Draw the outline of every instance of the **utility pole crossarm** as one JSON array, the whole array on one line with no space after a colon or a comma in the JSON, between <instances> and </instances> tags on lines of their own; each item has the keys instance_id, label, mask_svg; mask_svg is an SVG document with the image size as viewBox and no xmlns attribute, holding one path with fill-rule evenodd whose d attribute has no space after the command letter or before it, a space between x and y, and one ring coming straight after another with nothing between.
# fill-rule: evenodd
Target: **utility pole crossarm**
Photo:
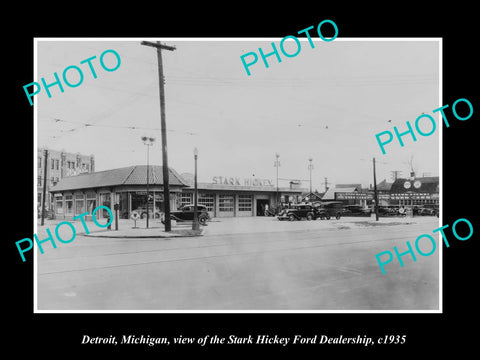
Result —
<instances>
[{"instance_id":1,"label":"utility pole crossarm","mask_svg":"<svg viewBox=\"0 0 480 360\"><path fill-rule=\"evenodd\" d=\"M159 42L156 43L148 41L142 41L141 44L142 45L154 47L172 51L176 50L176 47L174 46L170 46L162 44Z\"/></svg>"}]
</instances>

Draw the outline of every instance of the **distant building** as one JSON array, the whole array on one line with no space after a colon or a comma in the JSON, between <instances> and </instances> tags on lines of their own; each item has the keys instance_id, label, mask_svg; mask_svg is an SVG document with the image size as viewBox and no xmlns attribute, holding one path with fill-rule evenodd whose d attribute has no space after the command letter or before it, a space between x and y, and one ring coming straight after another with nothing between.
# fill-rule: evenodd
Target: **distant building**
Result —
<instances>
[{"instance_id":1,"label":"distant building","mask_svg":"<svg viewBox=\"0 0 480 360\"><path fill-rule=\"evenodd\" d=\"M338 184L334 187L330 187L325 193L322 198L322 201L341 201L345 205L360 205L364 207L367 206L367 202L368 194L364 191L366 190L361 188L361 184Z\"/></svg>"},{"instance_id":2,"label":"distant building","mask_svg":"<svg viewBox=\"0 0 480 360\"><path fill-rule=\"evenodd\" d=\"M390 205L390 193L393 183L392 183L387 182L385 178L384 180L377 184L377 191L379 206L386 206ZM373 187L371 187L371 191L369 192L373 192Z\"/></svg>"},{"instance_id":3,"label":"distant building","mask_svg":"<svg viewBox=\"0 0 480 360\"><path fill-rule=\"evenodd\" d=\"M412 176L410 179L402 178L395 180L390 189L390 205L407 206L420 206L428 204L438 206L439 204L439 177L416 177Z\"/></svg>"},{"instance_id":4,"label":"distant building","mask_svg":"<svg viewBox=\"0 0 480 360\"><path fill-rule=\"evenodd\" d=\"M309 192L302 196L302 201L305 202L321 202L323 194L322 194L315 192Z\"/></svg>"},{"instance_id":5,"label":"distant building","mask_svg":"<svg viewBox=\"0 0 480 360\"><path fill-rule=\"evenodd\" d=\"M95 168L95 161L93 155L85 155L78 153L72 153L44 148L37 148L37 207L41 209L44 181L46 181L46 191L45 208L50 211L53 207L53 199L49 192L52 186L56 184L62 179L66 177L77 175L81 173L85 173L94 172ZM47 168L47 175L44 180L44 173L45 165ZM47 163L45 163L45 151L48 151L47 159Z\"/></svg>"},{"instance_id":6,"label":"distant building","mask_svg":"<svg viewBox=\"0 0 480 360\"><path fill-rule=\"evenodd\" d=\"M439 177L415 177L413 173L409 179L403 178L397 178L392 184L384 180L377 184L377 191L378 201L380 206L421 206L425 205L434 206L439 206ZM334 187L329 188L322 198L322 201L341 201L346 205L351 205L356 204L364 206L372 206L374 197L374 187L371 185L369 189L362 189L359 184L338 184Z\"/></svg>"}]
</instances>

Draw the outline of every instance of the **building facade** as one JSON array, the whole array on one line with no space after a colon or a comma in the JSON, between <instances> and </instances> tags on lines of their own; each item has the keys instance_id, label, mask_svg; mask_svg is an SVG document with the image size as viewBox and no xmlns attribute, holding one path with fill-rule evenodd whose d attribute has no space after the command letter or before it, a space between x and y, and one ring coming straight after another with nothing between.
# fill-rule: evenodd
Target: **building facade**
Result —
<instances>
[{"instance_id":1,"label":"building facade","mask_svg":"<svg viewBox=\"0 0 480 360\"><path fill-rule=\"evenodd\" d=\"M439 177L415 177L413 173L410 178L400 178L395 180L391 186L390 193L390 205L397 206L423 206L428 205L438 207L440 198L439 193Z\"/></svg>"},{"instance_id":2,"label":"building facade","mask_svg":"<svg viewBox=\"0 0 480 360\"><path fill-rule=\"evenodd\" d=\"M43 190L44 182L46 182L46 192L45 207L48 211L53 209L53 198L49 190L62 179L69 176L73 176L82 173L95 171L95 160L93 155L85 155L78 153L70 153L63 151L54 150L46 148L39 148L37 151L37 207L41 208L43 197ZM45 170L46 166L47 174L44 179Z\"/></svg>"},{"instance_id":3,"label":"building facade","mask_svg":"<svg viewBox=\"0 0 480 360\"><path fill-rule=\"evenodd\" d=\"M155 214L157 218L164 207L163 188L163 171L161 166L152 166L140 165L90 173L85 173L61 179L56 185L51 188L51 192L54 199L54 205L55 217L59 219L70 219L78 215L88 212L87 219L91 219L92 211L97 207L102 205L114 210L114 205L118 204L119 218L128 218L134 209L140 213L146 211L148 201L150 215ZM177 194L187 185L180 176L173 170L169 168L170 206L174 210ZM108 215L107 211L103 210L97 213L97 217L102 218ZM149 182L147 201L147 170Z\"/></svg>"},{"instance_id":4,"label":"building facade","mask_svg":"<svg viewBox=\"0 0 480 360\"><path fill-rule=\"evenodd\" d=\"M148 196L149 214L156 217L164 210L163 187L163 177L162 166L151 165L148 169L146 165L128 167L91 173L85 173L61 179L56 185L51 188L51 193L54 200L54 209L55 217L59 219L70 219L88 211L87 219L91 218L92 212L97 206L104 205L112 209L118 204L119 218L129 218L133 210L146 213L147 197L147 169L149 173L148 190ZM264 216L267 207L274 206L278 203L300 202L303 189L296 186L275 188L270 180L214 177L210 183L197 183L198 197L198 204L205 205L208 211L212 217ZM194 188L192 178L187 176L183 177L174 170L169 168L170 209L174 211L185 205L194 203ZM107 216L107 211L100 211L96 213L99 218Z\"/></svg>"},{"instance_id":5,"label":"building facade","mask_svg":"<svg viewBox=\"0 0 480 360\"><path fill-rule=\"evenodd\" d=\"M302 192L305 190L291 184L291 187L279 187L273 186L272 181L265 179L249 179L214 177L211 183L200 183L197 185L198 193L198 204L205 205L211 217L234 217L257 216L264 216L267 209L280 204L285 204L301 202ZM177 205L179 207L186 204L193 204L194 200L194 188L190 183L190 187L184 188L178 198ZM225 179L221 183L219 179Z\"/></svg>"},{"instance_id":6,"label":"building facade","mask_svg":"<svg viewBox=\"0 0 480 360\"><path fill-rule=\"evenodd\" d=\"M439 177L415 177L413 173L410 178L398 178L393 183L389 183L385 180L377 184L377 194L379 206L410 207L414 207L431 206L438 207L440 198L439 193ZM359 186L351 187L345 187L341 185L336 186L327 190L321 201L341 201L346 205L360 205L365 207L373 205L374 195L374 191L372 187L369 189L363 189Z\"/></svg>"}]
</instances>

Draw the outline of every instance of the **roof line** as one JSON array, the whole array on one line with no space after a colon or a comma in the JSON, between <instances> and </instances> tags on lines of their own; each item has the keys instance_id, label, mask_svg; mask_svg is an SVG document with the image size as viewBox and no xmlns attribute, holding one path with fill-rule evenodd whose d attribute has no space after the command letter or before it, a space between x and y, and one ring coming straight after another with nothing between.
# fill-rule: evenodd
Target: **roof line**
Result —
<instances>
[{"instance_id":1,"label":"roof line","mask_svg":"<svg viewBox=\"0 0 480 360\"><path fill-rule=\"evenodd\" d=\"M168 167L168 168L181 183L186 186L190 186L189 185L181 176L181 175L178 174L177 171L170 167Z\"/></svg>"},{"instance_id":2,"label":"roof line","mask_svg":"<svg viewBox=\"0 0 480 360\"><path fill-rule=\"evenodd\" d=\"M121 184L124 185L125 185L126 182L136 168L137 166L138 165L133 165L132 164L131 169L128 175L126 176Z\"/></svg>"}]
</instances>

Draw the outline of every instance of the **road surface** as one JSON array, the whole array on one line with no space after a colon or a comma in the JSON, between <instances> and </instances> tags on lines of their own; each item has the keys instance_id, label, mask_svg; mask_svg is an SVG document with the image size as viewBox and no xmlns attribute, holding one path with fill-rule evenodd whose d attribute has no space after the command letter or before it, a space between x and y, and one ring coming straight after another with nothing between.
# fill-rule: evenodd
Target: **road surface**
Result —
<instances>
[{"instance_id":1,"label":"road surface","mask_svg":"<svg viewBox=\"0 0 480 360\"><path fill-rule=\"evenodd\" d=\"M56 249L48 248L43 255L37 255L38 264L37 303L40 310L262 310L439 310L439 248L429 257L418 256L415 263L409 254L402 258L406 266L401 267L396 259L384 267L387 274L383 275L375 258L376 253L388 250L393 252L393 246L397 246L400 252L407 250L405 242L409 240L413 244L420 234L430 234L438 225L438 219L431 217L414 223L402 222L372 226L372 221L359 219L357 224L345 219L325 221L279 222L272 218L224 219L220 224L210 223L205 235L200 237L161 239L113 239L79 236L70 244L59 244ZM230 234L214 229L228 229L228 221L232 221ZM422 245L426 253L432 246L427 243ZM269 226L262 228L261 220Z\"/></svg>"}]
</instances>

